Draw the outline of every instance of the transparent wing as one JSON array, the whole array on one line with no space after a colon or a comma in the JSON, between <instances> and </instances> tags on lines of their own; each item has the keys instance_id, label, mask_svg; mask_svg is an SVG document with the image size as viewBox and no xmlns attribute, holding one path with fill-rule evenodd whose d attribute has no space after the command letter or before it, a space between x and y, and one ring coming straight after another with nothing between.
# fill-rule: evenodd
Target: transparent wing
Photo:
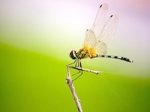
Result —
<instances>
[{"instance_id":1,"label":"transparent wing","mask_svg":"<svg viewBox=\"0 0 150 112\"><path fill-rule=\"evenodd\" d=\"M97 40L100 41L102 41L106 43L107 45L107 47L109 43L115 35L116 29L117 29L118 17L115 15L110 15L105 23L103 27L97 36Z\"/></svg>"},{"instance_id":2,"label":"transparent wing","mask_svg":"<svg viewBox=\"0 0 150 112\"><path fill-rule=\"evenodd\" d=\"M104 25L103 27L97 36L97 41L95 45L95 47L94 47L98 54L99 54L103 55L107 53L107 49L109 48L109 44L112 39L112 37L114 37L117 25L118 17L115 15L111 15L107 20Z\"/></svg>"},{"instance_id":3,"label":"transparent wing","mask_svg":"<svg viewBox=\"0 0 150 112\"><path fill-rule=\"evenodd\" d=\"M104 26L105 26L107 18L109 17L107 16L108 10L108 4L105 3L101 5L100 6L97 12L93 25L91 29L94 33L96 38L96 41L93 47L95 49L98 54L103 55L107 53L107 47L105 43L101 41L98 37L101 32L102 31Z\"/></svg>"},{"instance_id":4,"label":"transparent wing","mask_svg":"<svg viewBox=\"0 0 150 112\"><path fill-rule=\"evenodd\" d=\"M91 29L95 34L96 36L96 38L103 29L103 26L105 26L106 21L108 17L107 15L108 11L108 5L105 3L101 5L100 6L97 12L93 25Z\"/></svg>"},{"instance_id":5,"label":"transparent wing","mask_svg":"<svg viewBox=\"0 0 150 112\"><path fill-rule=\"evenodd\" d=\"M94 49L95 49L97 54L101 55L105 55L107 52L107 47L105 43L101 41L97 41L94 47Z\"/></svg>"},{"instance_id":6,"label":"transparent wing","mask_svg":"<svg viewBox=\"0 0 150 112\"><path fill-rule=\"evenodd\" d=\"M87 46L91 47L95 49L97 54L102 54L100 55L106 54L107 50L107 47L105 43L101 41L97 41L97 40L93 31L89 29L87 29L86 34L86 36L84 42L84 46L89 45Z\"/></svg>"},{"instance_id":7,"label":"transparent wing","mask_svg":"<svg viewBox=\"0 0 150 112\"><path fill-rule=\"evenodd\" d=\"M107 48L108 50L109 45L108 45L110 41L114 36L116 29L118 21L118 17L115 15L110 15L109 17L108 12L108 5L106 4L102 4L99 8L97 14L93 25L91 29L94 33L96 37L97 40L95 45L94 47L97 52L97 53L102 54L106 54L107 52Z\"/></svg>"},{"instance_id":8,"label":"transparent wing","mask_svg":"<svg viewBox=\"0 0 150 112\"><path fill-rule=\"evenodd\" d=\"M108 45L109 42L113 36L116 29L118 18L116 15L112 15L108 16L108 6L107 4L104 4L100 5L100 6L96 15L96 17L94 21L93 25L91 29L86 31L86 35L84 43L84 45L88 45L96 50L97 53L103 55L107 53Z\"/></svg>"},{"instance_id":9,"label":"transparent wing","mask_svg":"<svg viewBox=\"0 0 150 112\"><path fill-rule=\"evenodd\" d=\"M94 48L95 44L96 44L97 40L93 31L89 29L87 29L86 32L86 34L84 42L84 46L88 45L90 47Z\"/></svg>"},{"instance_id":10,"label":"transparent wing","mask_svg":"<svg viewBox=\"0 0 150 112\"><path fill-rule=\"evenodd\" d=\"M97 41L97 38L96 38L98 35L100 30L101 31L105 23L104 21L105 21L107 16L106 15L107 11L108 13L108 5L105 3L101 5L100 6L96 15L96 17L93 24L92 28L87 30L86 33L85 40L84 41L84 45L88 45L94 48L95 47L96 48L98 48L94 46L98 46L99 45Z\"/></svg>"}]
</instances>

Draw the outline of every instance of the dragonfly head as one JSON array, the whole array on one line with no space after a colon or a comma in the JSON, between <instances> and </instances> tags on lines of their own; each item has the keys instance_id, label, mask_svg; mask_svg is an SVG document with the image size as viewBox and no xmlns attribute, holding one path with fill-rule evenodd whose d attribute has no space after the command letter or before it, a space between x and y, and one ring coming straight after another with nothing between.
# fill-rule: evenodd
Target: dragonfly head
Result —
<instances>
[{"instance_id":1,"label":"dragonfly head","mask_svg":"<svg viewBox=\"0 0 150 112\"><path fill-rule=\"evenodd\" d=\"M77 52L74 50L73 49L70 53L70 55L69 55L72 60L73 58L73 60L77 59Z\"/></svg>"}]
</instances>

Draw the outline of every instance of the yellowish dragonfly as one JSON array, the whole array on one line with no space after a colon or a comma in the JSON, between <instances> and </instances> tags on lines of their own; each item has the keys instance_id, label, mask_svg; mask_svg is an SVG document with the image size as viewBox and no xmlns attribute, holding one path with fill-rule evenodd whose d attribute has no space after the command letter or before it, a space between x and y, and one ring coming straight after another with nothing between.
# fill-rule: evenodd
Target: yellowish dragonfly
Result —
<instances>
[{"instance_id":1,"label":"yellowish dragonfly","mask_svg":"<svg viewBox=\"0 0 150 112\"><path fill-rule=\"evenodd\" d=\"M112 37L114 32L117 29L115 28L118 20L118 17L115 15L108 15L108 6L109 5L105 4L100 5L100 6L96 15L96 17L92 27L90 28L92 29L87 29L86 32L85 41L84 39L83 47L77 51L76 50L72 50L70 53L70 55L71 59L76 60L73 63L69 64L70 67L78 70L82 73L84 71L91 72L97 74L99 74L99 71L96 71L89 69L82 68L81 60L87 58L96 58L100 57L107 58L117 59L128 62L132 63L133 61L130 59L125 57L119 56L106 55L107 51L107 40ZM75 66L71 66L71 64L75 64Z\"/></svg>"}]
</instances>

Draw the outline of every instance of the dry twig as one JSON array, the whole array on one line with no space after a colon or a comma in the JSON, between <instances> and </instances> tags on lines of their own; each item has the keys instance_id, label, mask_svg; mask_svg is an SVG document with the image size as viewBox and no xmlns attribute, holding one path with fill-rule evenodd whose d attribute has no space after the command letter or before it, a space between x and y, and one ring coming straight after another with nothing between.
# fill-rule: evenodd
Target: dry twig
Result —
<instances>
[{"instance_id":1,"label":"dry twig","mask_svg":"<svg viewBox=\"0 0 150 112\"><path fill-rule=\"evenodd\" d=\"M78 97L76 93L75 88L73 85L73 84L70 72L70 68L71 67L67 66L67 80L66 78L67 82L67 83L70 89L72 94L78 110L78 112L83 112L82 109L82 107Z\"/></svg>"}]
</instances>

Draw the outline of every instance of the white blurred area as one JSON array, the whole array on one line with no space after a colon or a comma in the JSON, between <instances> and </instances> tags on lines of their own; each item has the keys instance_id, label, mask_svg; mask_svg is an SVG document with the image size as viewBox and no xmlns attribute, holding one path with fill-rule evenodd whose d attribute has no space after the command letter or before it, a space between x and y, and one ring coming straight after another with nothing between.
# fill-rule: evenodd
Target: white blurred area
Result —
<instances>
[{"instance_id":1,"label":"white blurred area","mask_svg":"<svg viewBox=\"0 0 150 112\"><path fill-rule=\"evenodd\" d=\"M149 40L150 34L150 4L149 0L95 0L0 0L0 41L6 43L11 44L17 47L25 49L32 50L48 54L52 54L63 60L64 59L68 59L68 55L71 49L79 49L82 45L85 35L85 29L90 28L95 18L96 13L98 8L100 4L105 2L109 4L109 9L110 13L116 13L119 17L119 23L117 31L117 37L113 40L108 52L110 54L124 56L132 58L134 61L133 65L134 67L134 75L144 74L148 76L149 69L150 61L149 62L150 52L149 54L150 48Z\"/></svg>"},{"instance_id":2,"label":"white blurred area","mask_svg":"<svg viewBox=\"0 0 150 112\"><path fill-rule=\"evenodd\" d=\"M86 1L79 2L79 0L78 1L70 0L1 0L0 3L0 33L3 35L0 40L1 41L15 45L15 46L27 49L37 50L37 51L49 53L50 51L48 50L53 50L59 53L61 52L65 52L71 48L73 47L75 48L82 45L83 40L86 28L88 28L90 24L88 23L94 18L89 16L92 12L92 10L88 5L90 4L86 4ZM58 49L62 49L61 51Z\"/></svg>"},{"instance_id":3,"label":"white blurred area","mask_svg":"<svg viewBox=\"0 0 150 112\"><path fill-rule=\"evenodd\" d=\"M146 76L150 76L149 71L150 73L149 67L150 63L149 59L150 55L150 43L149 45L150 37L150 1L148 0L106 0L109 1L112 5L117 7L117 11L119 15L119 23L117 37L114 41L112 48L113 50L111 51L115 52L114 51L121 54L124 54L130 57L134 60L133 66L134 66L133 70L135 75Z\"/></svg>"}]
</instances>

